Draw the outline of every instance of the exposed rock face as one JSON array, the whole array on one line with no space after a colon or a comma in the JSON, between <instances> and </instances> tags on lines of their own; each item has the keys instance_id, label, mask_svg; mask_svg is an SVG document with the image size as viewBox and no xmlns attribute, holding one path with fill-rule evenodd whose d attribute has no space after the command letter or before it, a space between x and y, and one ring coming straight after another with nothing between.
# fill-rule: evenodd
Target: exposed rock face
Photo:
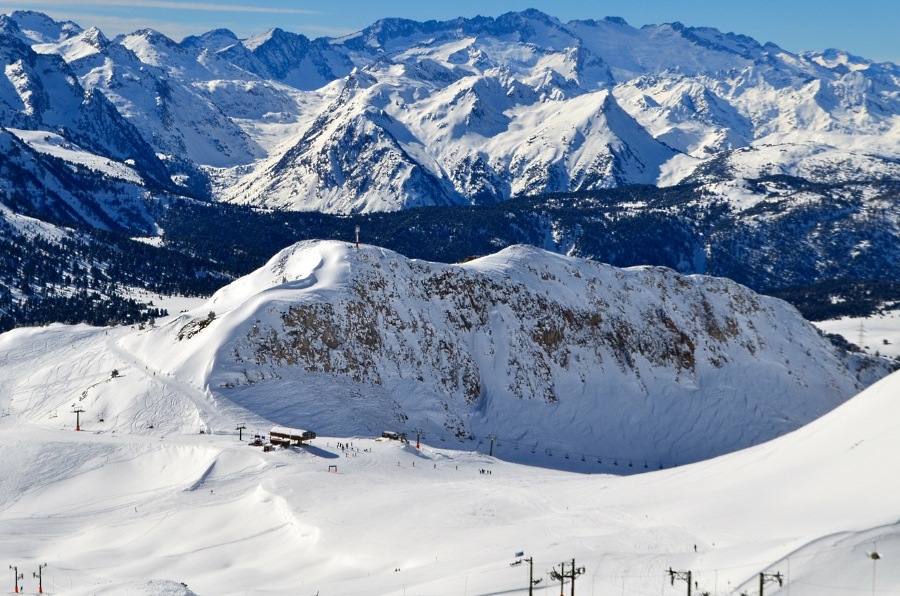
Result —
<instances>
[{"instance_id":1,"label":"exposed rock face","mask_svg":"<svg viewBox=\"0 0 900 596\"><path fill-rule=\"evenodd\" d=\"M207 382L237 404L266 384L273 398L264 411L306 412L316 403L315 422L326 432L337 424L324 413L330 408L358 408L362 414L343 433L408 421L449 439L495 435L528 444L562 446L577 451L634 453L648 461L668 462L698 459L749 445L792 429L840 404L887 369L865 376L786 303L762 296L726 279L681 275L664 268L619 269L520 246L462 265L450 266L409 260L387 250L365 247L357 251L333 242L304 242L285 250L264 268L223 290L209 303L226 311L184 343L205 351L214 359ZM183 337L210 317L180 322ZM217 338L218 324L232 330L228 338Z\"/></svg>"}]
</instances>

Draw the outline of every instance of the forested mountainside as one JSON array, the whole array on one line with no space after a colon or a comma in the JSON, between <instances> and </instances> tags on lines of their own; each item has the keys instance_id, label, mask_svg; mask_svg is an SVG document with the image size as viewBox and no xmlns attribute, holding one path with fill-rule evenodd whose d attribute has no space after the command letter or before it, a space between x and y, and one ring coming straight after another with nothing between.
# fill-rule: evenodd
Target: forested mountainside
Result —
<instances>
[{"instance_id":1,"label":"forested mountainside","mask_svg":"<svg viewBox=\"0 0 900 596\"><path fill-rule=\"evenodd\" d=\"M779 177L746 183L746 197L754 198L743 211L706 193L706 186L629 187L582 194L527 197L485 206L433 208L354 216L257 210L247 207L186 201L171 202L160 219L163 237L151 244L120 233L58 228L19 216L3 226L4 260L0 276L6 289L1 296L5 327L61 320L67 322L139 321L157 315L145 305L96 306L95 313L62 318L66 302L84 303L84 291L90 290L88 306L101 298L125 298L129 287L162 294L207 295L223 284L256 268L281 248L300 239L338 239L353 242L357 225L365 242L386 247L412 258L451 263L490 253L510 245L526 244L624 267L643 264L669 267L683 273L699 273L732 278L754 289L787 299L813 321L845 315L860 316L896 306L900 300L900 274L895 267L900 243L892 223L897 218L896 193L884 193L879 212L868 207L877 202L861 198L873 189L864 185L814 185L799 179ZM772 201L774 193L802 196L796 204Z\"/></svg>"}]
</instances>

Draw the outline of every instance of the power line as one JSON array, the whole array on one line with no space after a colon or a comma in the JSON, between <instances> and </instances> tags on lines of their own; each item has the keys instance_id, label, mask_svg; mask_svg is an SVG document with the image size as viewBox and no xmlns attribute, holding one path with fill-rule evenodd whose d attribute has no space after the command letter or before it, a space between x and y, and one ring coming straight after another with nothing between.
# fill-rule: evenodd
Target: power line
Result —
<instances>
[{"instance_id":1,"label":"power line","mask_svg":"<svg viewBox=\"0 0 900 596\"><path fill-rule=\"evenodd\" d=\"M548 457L553 457L553 451L557 450L567 455L566 459L580 459L584 462L592 462L609 467L611 461L612 466L628 468L661 469L677 467L678 463L659 460L649 459L642 456L601 454L571 450L557 445L556 446L540 447L539 443L522 442L521 440L505 438L492 434L485 436L469 434L465 438L443 435L439 436L442 442L456 440L461 443L476 443L475 448L484 443L489 443L490 455L493 451L493 446L500 447L504 444L511 444L514 451L530 449L532 454L538 454L538 450Z\"/></svg>"}]
</instances>

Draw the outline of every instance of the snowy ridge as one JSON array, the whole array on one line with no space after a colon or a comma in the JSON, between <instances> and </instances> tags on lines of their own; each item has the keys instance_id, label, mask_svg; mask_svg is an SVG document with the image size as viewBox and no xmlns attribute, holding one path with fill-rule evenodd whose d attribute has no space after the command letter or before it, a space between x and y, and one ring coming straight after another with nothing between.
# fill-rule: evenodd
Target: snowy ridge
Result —
<instances>
[{"instance_id":1,"label":"snowy ridge","mask_svg":"<svg viewBox=\"0 0 900 596\"><path fill-rule=\"evenodd\" d=\"M897 475L883 472L897 468L900 373L888 377L803 428L764 444L695 464L633 476L571 474L508 463L477 452L461 451L428 436L419 449L376 438L381 432L319 437L305 448L264 453L247 446L247 434L269 426L215 391L213 399L177 372L178 354L172 353L170 370L154 368L167 358L146 349L182 321L136 339L133 330L55 327L14 331L0 336L0 393L3 397L0 443L6 456L0 464L0 553L26 571L44 562L44 591L72 596L92 594L278 594L297 590L361 594L526 592L527 569L509 565L522 550L534 560L536 577L543 578L559 561L573 558L586 569L577 589L647 594L671 589L667 569L692 570L698 589L712 593L753 591L760 573L779 574L795 596L819 596L900 590L900 572L886 563L900 553L900 531L896 516ZM323 403L324 393L291 405L267 383L258 383L256 404L281 401L278 420L340 418L351 428L363 396L348 396L342 408ZM282 268L257 273L262 284L286 275L307 278L330 267L309 255L332 256L360 268L351 251L323 245L292 248ZM503 272L522 280L515 250L473 263L471 274ZM225 313L193 339L221 334ZM338 291L350 278L324 279L318 291ZM71 403L83 405L82 432L75 433ZM391 264L390 255L374 251L368 263ZM37 592L36 579L23 579L25 592ZM243 443L231 428L246 422ZM541 463L541 455L525 453L525 463ZM641 271L623 273L636 285ZM787 319L779 320L782 333L793 328ZM884 558L873 570L871 551ZM734 408L722 399L717 408ZM789 366L804 364L794 356Z\"/></svg>"},{"instance_id":2,"label":"snowy ridge","mask_svg":"<svg viewBox=\"0 0 900 596\"><path fill-rule=\"evenodd\" d=\"M193 387L280 423L334 435L371 434L392 426L408 431L417 426L436 437L473 445L492 433L524 449L624 456L656 466L708 458L781 435L828 411L887 370L857 368L861 362L847 360L789 306L722 279L682 276L661 268L618 269L518 246L458 267L409 260L389 251L364 245L357 251L341 242L302 242L283 251L258 271L220 290L207 304L160 327L122 340L122 347L146 360L151 368L187 380ZM331 415L350 408L353 417Z\"/></svg>"},{"instance_id":3,"label":"snowy ridge","mask_svg":"<svg viewBox=\"0 0 900 596\"><path fill-rule=\"evenodd\" d=\"M0 36L20 49L6 53L6 77L21 99L6 100L11 109L2 123L22 129L49 130L50 120L21 120L39 107L28 100L21 74L23 52L38 51L46 63L54 53L66 62L53 68L106 98L165 162L169 177L189 192L241 203L286 209L342 213L392 211L421 206L494 202L532 193L592 190L628 184L673 184L684 181L714 182L777 173L812 177L815 181L877 180L896 173L900 127L900 67L889 63L877 64L835 49L796 55L744 36L676 23L634 28L620 19L565 22L531 9L498 17L422 23L389 18L346 38L313 40L278 29L242 41L229 31L215 30L177 43L150 29L109 40L97 29L86 30L33 13L16 12L4 18Z\"/></svg>"}]
</instances>

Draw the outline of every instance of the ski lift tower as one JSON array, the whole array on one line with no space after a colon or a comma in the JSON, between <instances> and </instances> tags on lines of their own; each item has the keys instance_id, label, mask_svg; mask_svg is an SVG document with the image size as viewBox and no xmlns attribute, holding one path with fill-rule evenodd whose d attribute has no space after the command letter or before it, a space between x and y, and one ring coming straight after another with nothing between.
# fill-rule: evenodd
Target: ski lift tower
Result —
<instances>
[{"instance_id":1,"label":"ski lift tower","mask_svg":"<svg viewBox=\"0 0 900 596\"><path fill-rule=\"evenodd\" d=\"M47 563L43 563L39 565L38 571L33 573L33 577L38 579L39 590L38 590L40 594L43 594L42 581L42 572L43 568L47 567Z\"/></svg>"},{"instance_id":2,"label":"ski lift tower","mask_svg":"<svg viewBox=\"0 0 900 596\"><path fill-rule=\"evenodd\" d=\"M72 413L76 413L76 431L80 431L80 414L86 411L79 405L73 405L73 409Z\"/></svg>"},{"instance_id":3,"label":"ski lift tower","mask_svg":"<svg viewBox=\"0 0 900 596\"><path fill-rule=\"evenodd\" d=\"M22 580L24 577L24 573L20 573L17 566L11 565L10 564L9 568L14 571L14 575L15 593L19 593L20 589L19 580Z\"/></svg>"}]
</instances>

